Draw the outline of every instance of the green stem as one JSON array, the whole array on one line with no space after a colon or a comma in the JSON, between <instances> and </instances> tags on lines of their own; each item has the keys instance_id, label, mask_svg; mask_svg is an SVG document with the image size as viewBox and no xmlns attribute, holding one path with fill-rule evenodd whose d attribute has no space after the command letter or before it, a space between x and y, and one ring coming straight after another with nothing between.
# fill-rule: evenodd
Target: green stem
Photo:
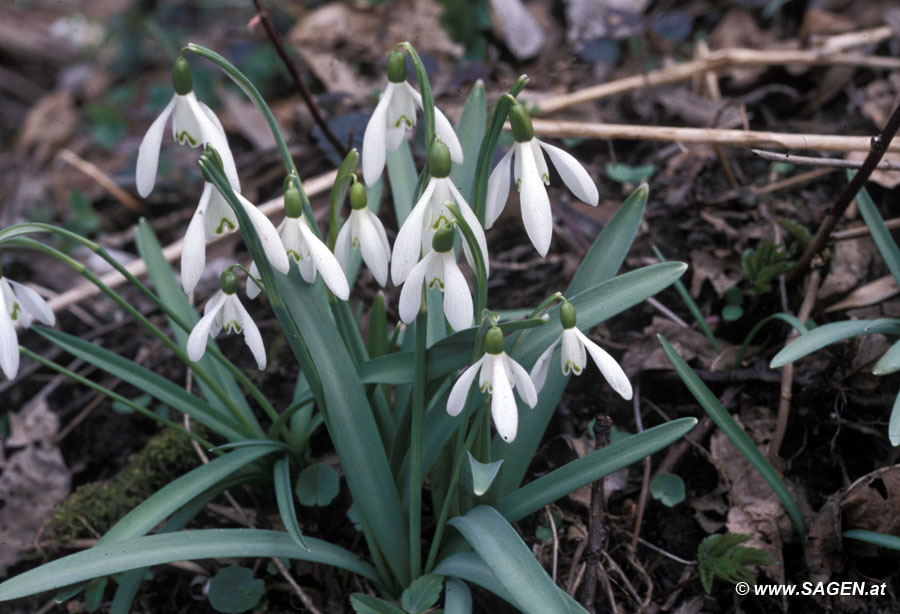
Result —
<instances>
[{"instance_id":1,"label":"green stem","mask_svg":"<svg viewBox=\"0 0 900 614\"><path fill-rule=\"evenodd\" d=\"M29 238L22 237L9 240L7 244L33 249L47 254L66 264L90 281L134 318L181 360L193 369L198 378L204 381L222 402L233 416L255 436L262 436L263 432L260 426L251 415L247 415L240 410L228 394L208 372L191 361L183 350L139 311L79 262L54 248Z\"/></svg>"},{"instance_id":2,"label":"green stem","mask_svg":"<svg viewBox=\"0 0 900 614\"><path fill-rule=\"evenodd\" d=\"M418 578L421 572L421 497L423 430L425 408L426 382L426 361L427 313L424 309L417 315L416 326L416 361L411 422L410 447L410 503L409 507L410 525L410 556L411 578Z\"/></svg>"},{"instance_id":3,"label":"green stem","mask_svg":"<svg viewBox=\"0 0 900 614\"><path fill-rule=\"evenodd\" d=\"M328 247L333 253L338 234L339 215L356 168L358 164L359 154L354 147L346 156L338 169L336 178L330 193L329 202L329 212Z\"/></svg>"},{"instance_id":4,"label":"green stem","mask_svg":"<svg viewBox=\"0 0 900 614\"><path fill-rule=\"evenodd\" d=\"M30 358L78 383L96 391L115 401L122 403L134 411L144 415L184 434L196 441L207 449L211 449L214 447L212 443L194 433L189 431L182 426L145 408L116 392L80 375L73 371L20 345L19 350L24 357Z\"/></svg>"}]
</instances>

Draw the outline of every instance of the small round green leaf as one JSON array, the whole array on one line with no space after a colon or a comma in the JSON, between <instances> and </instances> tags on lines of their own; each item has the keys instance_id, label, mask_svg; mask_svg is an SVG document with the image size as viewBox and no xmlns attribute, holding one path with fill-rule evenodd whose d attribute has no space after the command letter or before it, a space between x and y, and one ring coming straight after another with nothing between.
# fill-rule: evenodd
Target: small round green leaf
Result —
<instances>
[{"instance_id":1,"label":"small round green leaf","mask_svg":"<svg viewBox=\"0 0 900 614\"><path fill-rule=\"evenodd\" d=\"M302 505L309 506L327 506L338 494L340 485L338 474L328 465L321 463L316 463L305 468L299 475L296 483L295 492Z\"/></svg>"},{"instance_id":2,"label":"small round green leaf","mask_svg":"<svg viewBox=\"0 0 900 614\"><path fill-rule=\"evenodd\" d=\"M245 567L237 565L233 565L219 571L212 579L209 585L209 601L213 608L218 612L226 614L239 614L254 608L259 602L265 592L265 586L262 580L254 578L251 570Z\"/></svg>"},{"instance_id":3,"label":"small round green leaf","mask_svg":"<svg viewBox=\"0 0 900 614\"><path fill-rule=\"evenodd\" d=\"M653 497L661 502L668 507L673 507L682 502L685 498L685 485L681 477L674 474L664 473L660 473L650 482L650 491Z\"/></svg>"},{"instance_id":4,"label":"small round green leaf","mask_svg":"<svg viewBox=\"0 0 900 614\"><path fill-rule=\"evenodd\" d=\"M743 314L743 308L737 305L726 305L722 310L722 316L724 320L729 321L735 321L741 318Z\"/></svg>"}]
</instances>

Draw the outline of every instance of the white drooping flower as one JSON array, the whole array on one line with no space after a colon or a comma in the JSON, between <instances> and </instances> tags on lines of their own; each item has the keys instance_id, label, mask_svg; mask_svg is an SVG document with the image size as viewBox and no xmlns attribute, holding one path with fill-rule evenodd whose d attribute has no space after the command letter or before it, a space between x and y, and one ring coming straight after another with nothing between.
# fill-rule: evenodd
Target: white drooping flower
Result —
<instances>
[{"instance_id":1,"label":"white drooping flower","mask_svg":"<svg viewBox=\"0 0 900 614\"><path fill-rule=\"evenodd\" d=\"M53 326L55 322L55 315L43 298L31 288L13 281L3 276L0 268L0 367L7 378L12 380L17 375L20 359L18 341L15 324L19 323L25 328L29 328L35 318L49 326Z\"/></svg>"},{"instance_id":2,"label":"white drooping flower","mask_svg":"<svg viewBox=\"0 0 900 614\"><path fill-rule=\"evenodd\" d=\"M191 293L201 277L206 263L205 252L207 239L231 231L238 227L237 217L220 192L211 183L206 183L199 205L188 227L182 247L181 268L182 285L186 293ZM283 273L287 273L289 269L289 261L280 237L278 231L266 215L235 190L235 194L255 229L267 258L273 267Z\"/></svg>"},{"instance_id":3,"label":"white drooping flower","mask_svg":"<svg viewBox=\"0 0 900 614\"><path fill-rule=\"evenodd\" d=\"M561 343L561 370L564 375L574 374L581 375L587 363L587 353L589 353L605 379L616 392L626 400L631 400L633 393L631 384L623 370L613 357L583 333L575 326L576 314L573 306L566 301L560 308L560 318L563 328L561 336L544 351L533 366L530 375L537 391L541 390L546 380L551 359L555 348Z\"/></svg>"},{"instance_id":4,"label":"white drooping flower","mask_svg":"<svg viewBox=\"0 0 900 614\"><path fill-rule=\"evenodd\" d=\"M359 249L364 261L381 287L387 284L388 266L391 256L390 246L383 225L377 216L367 206L365 189L362 184L354 181L349 190L350 194L351 214L338 233L335 248L335 255L342 268L346 272L349 261L351 249Z\"/></svg>"},{"instance_id":5,"label":"white drooping flower","mask_svg":"<svg viewBox=\"0 0 900 614\"><path fill-rule=\"evenodd\" d=\"M204 314L192 330L187 342L187 354L191 361L199 361L204 354L210 334L214 339L223 329L228 333L243 333L245 340L255 359L260 370L266 369L266 355L261 336L258 328L236 295L237 279L233 269L229 268L222 272L220 289L211 297L204 307Z\"/></svg>"},{"instance_id":6,"label":"white drooping flower","mask_svg":"<svg viewBox=\"0 0 900 614\"><path fill-rule=\"evenodd\" d=\"M530 117L522 105L516 102L510 109L509 118L516 142L502 158L489 177L485 213L485 227L490 228L502 212L508 198L510 181L510 157L514 160L514 178L519 192L522 217L527 234L541 256L546 256L552 236L552 216L549 199L545 186L549 184L548 168L542 150L547 154L565 184L577 198L593 206L599 203L599 195L596 186L583 166L571 155L559 148L535 138Z\"/></svg>"},{"instance_id":7,"label":"white drooping flower","mask_svg":"<svg viewBox=\"0 0 900 614\"><path fill-rule=\"evenodd\" d=\"M383 170L387 151L394 151L399 147L407 132L416 125L416 108L422 108L422 96L406 82L406 59L400 51L395 50L388 56L387 69L389 82L367 125L363 138L362 155L362 163L363 175L366 185L371 186L377 182ZM435 132L449 147L453 161L459 164L463 162L462 148L450 122L442 112L435 107Z\"/></svg>"},{"instance_id":8,"label":"white drooping flower","mask_svg":"<svg viewBox=\"0 0 900 614\"><path fill-rule=\"evenodd\" d=\"M422 195L402 225L395 241L391 267L391 276L395 285L402 284L420 258L420 254L427 254L431 249L433 237L439 228L456 220L447 207L448 204L455 204L459 209L465 222L471 229L480 248L485 267L485 272L489 273L488 253L484 231L476 216L450 178L451 156L449 149L441 140L436 139L429 154L429 172L431 177ZM473 262L467 242L463 242L463 249L469 263L473 267Z\"/></svg>"},{"instance_id":9,"label":"white drooping flower","mask_svg":"<svg viewBox=\"0 0 900 614\"><path fill-rule=\"evenodd\" d=\"M453 330L462 330L472 325L472 299L466 279L459 269L453 249L453 241L456 235L456 228L446 224L435 233L433 243L434 248L409 272L400 294L400 319L408 324L414 321L422 304L422 287L439 288L444 294L444 314Z\"/></svg>"},{"instance_id":10,"label":"white drooping flower","mask_svg":"<svg viewBox=\"0 0 900 614\"><path fill-rule=\"evenodd\" d=\"M190 69L186 60L180 56L173 65L173 84L176 92L172 99L162 112L151 125L140 144L136 166L136 188L141 197L147 197L154 186L165 125L171 115L173 139L184 145L196 148L205 145L210 145L218 152L222 159L225 174L235 191L240 191L240 186L235 164L221 123L209 107L197 99L193 91Z\"/></svg>"},{"instance_id":11,"label":"white drooping flower","mask_svg":"<svg viewBox=\"0 0 900 614\"><path fill-rule=\"evenodd\" d=\"M537 394L531 379L523 367L504 352L503 335L499 328L493 327L488 332L485 339L486 353L462 373L452 388L448 398L447 411L452 416L458 415L464 407L469 390L476 376L480 371L479 384L480 390L491 394L491 411L493 420L498 433L504 441L510 442L515 439L518 423L518 410L513 391L514 387L531 409L537 404Z\"/></svg>"},{"instance_id":12,"label":"white drooping flower","mask_svg":"<svg viewBox=\"0 0 900 614\"><path fill-rule=\"evenodd\" d=\"M285 269L276 268L286 275L289 270L289 257L296 262L302 278L308 283L314 283L319 272L325 284L338 299L347 300L349 296L349 285L341 265L325 244L317 237L302 211L302 201L299 191L291 185L285 192L284 200L286 217L278 227L280 238L279 245L285 258ZM253 299L261 292L259 287L252 279L247 282L247 293L249 298ZM250 268L251 278L260 276L255 261Z\"/></svg>"}]
</instances>

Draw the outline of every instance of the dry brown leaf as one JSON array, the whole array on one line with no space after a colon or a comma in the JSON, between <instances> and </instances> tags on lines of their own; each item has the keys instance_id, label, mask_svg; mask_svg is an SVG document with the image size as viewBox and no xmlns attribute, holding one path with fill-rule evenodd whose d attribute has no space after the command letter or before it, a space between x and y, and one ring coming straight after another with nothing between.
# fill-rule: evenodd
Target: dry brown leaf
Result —
<instances>
[{"instance_id":1,"label":"dry brown leaf","mask_svg":"<svg viewBox=\"0 0 900 614\"><path fill-rule=\"evenodd\" d=\"M693 249L690 253L691 262L690 267L692 274L690 292L693 297L699 296L703 282L708 280L712 285L717 295L721 298L729 288L738 284L743 278L743 273L738 256L729 251L726 257L700 249Z\"/></svg>"},{"instance_id":2,"label":"dry brown leaf","mask_svg":"<svg viewBox=\"0 0 900 614\"><path fill-rule=\"evenodd\" d=\"M832 305L825 309L825 313L871 305L878 304L896 295L900 290L895 280L892 275L886 275L874 281L859 287L841 301Z\"/></svg>"},{"instance_id":3,"label":"dry brown leaf","mask_svg":"<svg viewBox=\"0 0 900 614\"><path fill-rule=\"evenodd\" d=\"M41 529L51 517L55 505L69 494L71 475L54 440L58 427L58 417L48 409L44 396L38 396L19 411L10 414L11 435L0 447L0 541L4 546L0 551L0 576L5 575L7 567L16 563L20 553L33 547L33 542Z\"/></svg>"},{"instance_id":4,"label":"dry brown leaf","mask_svg":"<svg viewBox=\"0 0 900 614\"><path fill-rule=\"evenodd\" d=\"M59 90L47 94L41 98L29 112L25 119L18 141L18 147L25 149L33 149L35 158L40 162L45 162L56 153L57 149L67 142L73 133L78 122L78 115L74 108L74 97L69 91Z\"/></svg>"},{"instance_id":5,"label":"dry brown leaf","mask_svg":"<svg viewBox=\"0 0 900 614\"><path fill-rule=\"evenodd\" d=\"M738 7L732 7L725 15L709 35L709 46L713 50L734 47L760 49L772 49L775 45L775 38L770 32L760 29L754 17L745 9ZM737 87L743 87L752 83L764 72L765 68L756 67L731 69L727 73Z\"/></svg>"},{"instance_id":6,"label":"dry brown leaf","mask_svg":"<svg viewBox=\"0 0 900 614\"><path fill-rule=\"evenodd\" d=\"M888 189L892 189L900 185L900 171L880 170L874 170L869 179ZM884 153L882 160L896 164L900 164L900 153L888 151ZM860 162L866 158L867 152L851 152L846 155L846 159Z\"/></svg>"},{"instance_id":7,"label":"dry brown leaf","mask_svg":"<svg viewBox=\"0 0 900 614\"><path fill-rule=\"evenodd\" d=\"M874 245L869 237L860 237L862 238L836 242L830 269L817 294L817 299L822 300L847 293L857 286L860 280L865 279L869 265L875 253Z\"/></svg>"},{"instance_id":8,"label":"dry brown leaf","mask_svg":"<svg viewBox=\"0 0 900 614\"><path fill-rule=\"evenodd\" d=\"M717 357L707 338L699 331L690 327L684 327L666 318L654 316L650 325L643 330L640 341L636 343L631 343L622 358L621 364L626 373L637 373L650 369L671 370L672 366L657 338L659 334L663 335L686 361L699 358L702 368L708 368Z\"/></svg>"}]
</instances>

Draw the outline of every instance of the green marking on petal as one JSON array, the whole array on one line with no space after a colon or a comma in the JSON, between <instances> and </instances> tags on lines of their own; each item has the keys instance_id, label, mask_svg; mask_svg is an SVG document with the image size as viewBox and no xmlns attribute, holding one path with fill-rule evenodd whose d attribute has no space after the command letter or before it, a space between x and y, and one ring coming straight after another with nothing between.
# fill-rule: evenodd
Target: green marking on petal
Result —
<instances>
[{"instance_id":1,"label":"green marking on petal","mask_svg":"<svg viewBox=\"0 0 900 614\"><path fill-rule=\"evenodd\" d=\"M225 326L226 332L231 333L239 333L242 331L242 327L237 320L230 320Z\"/></svg>"},{"instance_id":2,"label":"green marking on petal","mask_svg":"<svg viewBox=\"0 0 900 614\"><path fill-rule=\"evenodd\" d=\"M229 232L234 231L236 227L231 221L226 218L222 218L219 224L216 228L216 234L220 235L225 232L225 228L227 225L227 231Z\"/></svg>"},{"instance_id":3,"label":"green marking on petal","mask_svg":"<svg viewBox=\"0 0 900 614\"><path fill-rule=\"evenodd\" d=\"M13 321L17 321L19 318L20 305L14 301L12 307L10 314Z\"/></svg>"},{"instance_id":4,"label":"green marking on petal","mask_svg":"<svg viewBox=\"0 0 900 614\"><path fill-rule=\"evenodd\" d=\"M183 145L187 143L192 147L197 147L197 142L185 129L176 135L176 139L179 143Z\"/></svg>"},{"instance_id":5,"label":"green marking on petal","mask_svg":"<svg viewBox=\"0 0 900 614\"><path fill-rule=\"evenodd\" d=\"M293 258L295 261L299 262L303 259L302 258L298 252L290 249L286 251L288 256Z\"/></svg>"}]
</instances>

